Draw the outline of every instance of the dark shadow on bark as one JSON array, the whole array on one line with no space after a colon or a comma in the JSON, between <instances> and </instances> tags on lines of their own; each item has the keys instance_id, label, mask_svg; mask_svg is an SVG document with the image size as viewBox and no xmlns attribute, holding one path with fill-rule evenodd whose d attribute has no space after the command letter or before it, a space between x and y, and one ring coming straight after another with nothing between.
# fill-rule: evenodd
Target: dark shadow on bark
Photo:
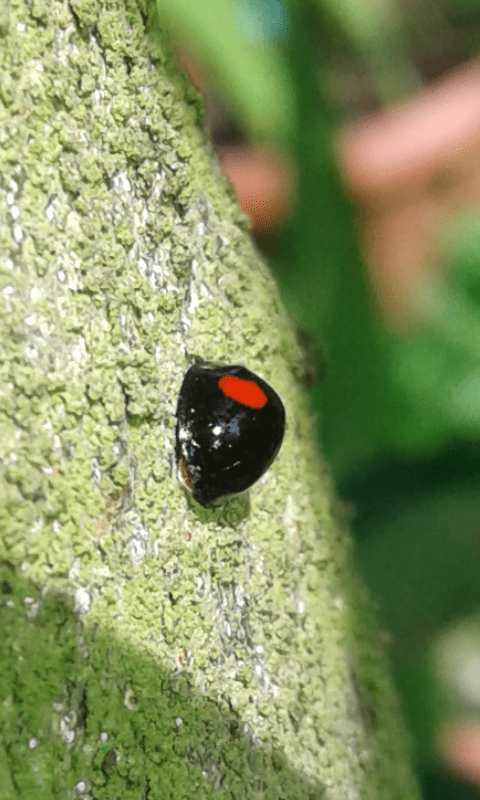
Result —
<instances>
[{"instance_id":1,"label":"dark shadow on bark","mask_svg":"<svg viewBox=\"0 0 480 800\"><path fill-rule=\"evenodd\" d=\"M0 566L0 625L9 648L0 648L0 739L4 744L0 757L4 797L31 798L40 794L43 799L76 795L103 800L107 798L170 798L205 797L216 798L239 797L278 800L319 800L325 796L325 788L290 769L282 750L253 744L233 708L222 710L193 687L185 668L188 657L178 642L178 664L169 671L97 628L83 624L66 597L45 593L5 562Z\"/></svg>"}]
</instances>

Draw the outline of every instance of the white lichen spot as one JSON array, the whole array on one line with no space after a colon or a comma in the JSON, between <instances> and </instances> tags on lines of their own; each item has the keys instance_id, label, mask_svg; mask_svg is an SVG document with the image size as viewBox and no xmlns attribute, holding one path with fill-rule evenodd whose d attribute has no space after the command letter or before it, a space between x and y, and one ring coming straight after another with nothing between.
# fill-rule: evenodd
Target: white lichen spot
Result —
<instances>
[{"instance_id":1,"label":"white lichen spot","mask_svg":"<svg viewBox=\"0 0 480 800\"><path fill-rule=\"evenodd\" d=\"M20 215L20 212L18 207L14 205L12 205L9 210L10 215L12 219L14 221L18 219Z\"/></svg>"},{"instance_id":2,"label":"white lichen spot","mask_svg":"<svg viewBox=\"0 0 480 800\"><path fill-rule=\"evenodd\" d=\"M190 295L190 301L187 309L189 314L193 315L195 311L199 304L199 299L197 293L192 289L191 288Z\"/></svg>"},{"instance_id":3,"label":"white lichen spot","mask_svg":"<svg viewBox=\"0 0 480 800\"><path fill-rule=\"evenodd\" d=\"M66 280L66 273L62 270L58 270L57 275L58 280L62 283L64 283Z\"/></svg>"},{"instance_id":4,"label":"white lichen spot","mask_svg":"<svg viewBox=\"0 0 480 800\"><path fill-rule=\"evenodd\" d=\"M136 710L137 706L137 699L135 694L131 688L127 688L124 694L124 705L127 709L132 711Z\"/></svg>"},{"instance_id":5,"label":"white lichen spot","mask_svg":"<svg viewBox=\"0 0 480 800\"><path fill-rule=\"evenodd\" d=\"M35 66L35 70L40 73L44 71L44 68L42 63L37 63Z\"/></svg>"},{"instance_id":6,"label":"white lichen spot","mask_svg":"<svg viewBox=\"0 0 480 800\"><path fill-rule=\"evenodd\" d=\"M107 566L102 566L104 567L97 568L94 570L94 574L100 578L103 579L109 579L111 576L111 571L109 567Z\"/></svg>"},{"instance_id":7,"label":"white lichen spot","mask_svg":"<svg viewBox=\"0 0 480 800\"><path fill-rule=\"evenodd\" d=\"M305 605L304 601L300 600L298 600L297 603L297 613L301 615L303 615L305 612Z\"/></svg>"},{"instance_id":8,"label":"white lichen spot","mask_svg":"<svg viewBox=\"0 0 480 800\"><path fill-rule=\"evenodd\" d=\"M69 232L80 233L82 229L82 221L80 215L75 211L70 211L67 216L66 221L66 227ZM77 254L72 253L73 257Z\"/></svg>"},{"instance_id":9,"label":"white lichen spot","mask_svg":"<svg viewBox=\"0 0 480 800\"><path fill-rule=\"evenodd\" d=\"M39 329L42 336L46 338L50 335L52 329L51 327L47 321L41 321L39 325Z\"/></svg>"},{"instance_id":10,"label":"white lichen spot","mask_svg":"<svg viewBox=\"0 0 480 800\"><path fill-rule=\"evenodd\" d=\"M31 619L35 619L38 613L40 606L40 602L38 601L33 601L30 605L27 612L27 618Z\"/></svg>"},{"instance_id":11,"label":"white lichen spot","mask_svg":"<svg viewBox=\"0 0 480 800\"><path fill-rule=\"evenodd\" d=\"M143 561L148 552L150 538L149 533L138 518L138 514L135 510L134 514L137 519L132 532L132 536L130 542L130 556L133 563L138 564Z\"/></svg>"},{"instance_id":12,"label":"white lichen spot","mask_svg":"<svg viewBox=\"0 0 480 800\"><path fill-rule=\"evenodd\" d=\"M23 23L22 22L18 22L16 27L17 31L21 33L25 31L26 29L26 25Z\"/></svg>"},{"instance_id":13,"label":"white lichen spot","mask_svg":"<svg viewBox=\"0 0 480 800\"><path fill-rule=\"evenodd\" d=\"M85 343L84 337L80 336L77 345L71 348L71 357L73 361L79 363L83 360L87 353Z\"/></svg>"},{"instance_id":14,"label":"white lichen spot","mask_svg":"<svg viewBox=\"0 0 480 800\"><path fill-rule=\"evenodd\" d=\"M262 655L264 651L264 647L261 645L256 645L254 648L255 652L260 655Z\"/></svg>"},{"instance_id":15,"label":"white lichen spot","mask_svg":"<svg viewBox=\"0 0 480 800\"><path fill-rule=\"evenodd\" d=\"M39 299L42 295L42 292L40 288L36 286L35 286L31 288L30 294L31 300L35 301Z\"/></svg>"},{"instance_id":16,"label":"white lichen spot","mask_svg":"<svg viewBox=\"0 0 480 800\"><path fill-rule=\"evenodd\" d=\"M53 529L54 533L59 533L61 528L61 525L59 521L58 520L54 520L53 523Z\"/></svg>"},{"instance_id":17,"label":"white lichen spot","mask_svg":"<svg viewBox=\"0 0 480 800\"><path fill-rule=\"evenodd\" d=\"M113 186L117 191L126 192L131 192L131 184L126 174L121 172L113 177Z\"/></svg>"},{"instance_id":18,"label":"white lichen spot","mask_svg":"<svg viewBox=\"0 0 480 800\"><path fill-rule=\"evenodd\" d=\"M8 285L3 288L3 294L6 296L10 296L12 293L13 295L14 290L13 286L9 285Z\"/></svg>"},{"instance_id":19,"label":"white lichen spot","mask_svg":"<svg viewBox=\"0 0 480 800\"><path fill-rule=\"evenodd\" d=\"M6 267L10 270L13 270L14 268L14 263L12 259L8 258L6 258L4 263Z\"/></svg>"},{"instance_id":20,"label":"white lichen spot","mask_svg":"<svg viewBox=\"0 0 480 800\"><path fill-rule=\"evenodd\" d=\"M38 740L34 737L31 737L28 742L28 746L29 750L35 750L38 744Z\"/></svg>"},{"instance_id":21,"label":"white lichen spot","mask_svg":"<svg viewBox=\"0 0 480 800\"><path fill-rule=\"evenodd\" d=\"M181 426L179 429L178 433L178 437L179 441L188 441L190 438L190 431L188 426Z\"/></svg>"},{"instance_id":22,"label":"white lichen spot","mask_svg":"<svg viewBox=\"0 0 480 800\"><path fill-rule=\"evenodd\" d=\"M176 717L175 720L175 724L177 728L181 727L183 725L183 721L182 718L178 717Z\"/></svg>"},{"instance_id":23,"label":"white lichen spot","mask_svg":"<svg viewBox=\"0 0 480 800\"><path fill-rule=\"evenodd\" d=\"M94 483L99 483L101 478L101 471L98 460L96 457L92 458L91 477L91 481Z\"/></svg>"},{"instance_id":24,"label":"white lichen spot","mask_svg":"<svg viewBox=\"0 0 480 800\"><path fill-rule=\"evenodd\" d=\"M39 356L39 352L37 348L32 345L27 344L25 347L25 351L24 351L26 356L31 362L35 362L38 360Z\"/></svg>"},{"instance_id":25,"label":"white lichen spot","mask_svg":"<svg viewBox=\"0 0 480 800\"><path fill-rule=\"evenodd\" d=\"M107 732L101 732L99 737L101 742L104 743L106 743L107 742L109 737Z\"/></svg>"},{"instance_id":26,"label":"white lichen spot","mask_svg":"<svg viewBox=\"0 0 480 800\"><path fill-rule=\"evenodd\" d=\"M12 228L12 233L14 240L17 244L20 244L23 239L23 231L21 225L17 222L15 222Z\"/></svg>"},{"instance_id":27,"label":"white lichen spot","mask_svg":"<svg viewBox=\"0 0 480 800\"><path fill-rule=\"evenodd\" d=\"M75 730L76 716L72 711L72 714L66 716L61 719L60 724L60 733L65 742L69 745L72 745L75 739Z\"/></svg>"},{"instance_id":28,"label":"white lichen spot","mask_svg":"<svg viewBox=\"0 0 480 800\"><path fill-rule=\"evenodd\" d=\"M202 222L200 222L197 227L198 234L202 237L205 236L206 232L206 225Z\"/></svg>"},{"instance_id":29,"label":"white lichen spot","mask_svg":"<svg viewBox=\"0 0 480 800\"><path fill-rule=\"evenodd\" d=\"M282 520L285 533L293 536L297 536L297 527L296 522L298 517L296 504L292 495L288 494L286 497L284 510Z\"/></svg>"},{"instance_id":30,"label":"white lichen spot","mask_svg":"<svg viewBox=\"0 0 480 800\"><path fill-rule=\"evenodd\" d=\"M18 192L18 183L12 178L11 177L9 184L9 191L15 194ZM8 197L8 193L7 196L7 205L9 202ZM13 201L14 200L10 201L13 202Z\"/></svg>"},{"instance_id":31,"label":"white lichen spot","mask_svg":"<svg viewBox=\"0 0 480 800\"><path fill-rule=\"evenodd\" d=\"M75 558L70 567L69 572L69 580L73 580L78 577L80 570L81 562L79 557Z\"/></svg>"},{"instance_id":32,"label":"white lichen spot","mask_svg":"<svg viewBox=\"0 0 480 800\"><path fill-rule=\"evenodd\" d=\"M77 795L81 796L85 794L87 790L87 785L86 781L82 780L75 785L75 791Z\"/></svg>"},{"instance_id":33,"label":"white lichen spot","mask_svg":"<svg viewBox=\"0 0 480 800\"><path fill-rule=\"evenodd\" d=\"M144 559L147 553L147 547L146 543L142 540L137 538L132 538L130 545L130 556L133 563L137 564L141 563Z\"/></svg>"},{"instance_id":34,"label":"white lichen spot","mask_svg":"<svg viewBox=\"0 0 480 800\"><path fill-rule=\"evenodd\" d=\"M113 445L113 453L116 459L117 459L121 458L124 453L125 449L124 444L121 440L117 439Z\"/></svg>"},{"instance_id":35,"label":"white lichen spot","mask_svg":"<svg viewBox=\"0 0 480 800\"><path fill-rule=\"evenodd\" d=\"M257 738L253 732L247 722L243 726L243 732L244 734L252 744L257 744Z\"/></svg>"},{"instance_id":36,"label":"white lichen spot","mask_svg":"<svg viewBox=\"0 0 480 800\"><path fill-rule=\"evenodd\" d=\"M44 214L47 219L50 223L52 223L55 217L55 206L56 202L55 198L52 198L48 203L46 207L45 206Z\"/></svg>"},{"instance_id":37,"label":"white lichen spot","mask_svg":"<svg viewBox=\"0 0 480 800\"><path fill-rule=\"evenodd\" d=\"M85 589L81 588L77 588L74 593L74 612L80 615L84 615L88 613L91 609L92 599L90 593Z\"/></svg>"}]
</instances>

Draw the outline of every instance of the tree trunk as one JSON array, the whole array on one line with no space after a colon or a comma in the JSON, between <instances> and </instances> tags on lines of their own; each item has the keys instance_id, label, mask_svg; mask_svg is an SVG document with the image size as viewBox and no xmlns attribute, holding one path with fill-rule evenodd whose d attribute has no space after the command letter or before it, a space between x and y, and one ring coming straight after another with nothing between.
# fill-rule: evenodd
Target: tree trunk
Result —
<instances>
[{"instance_id":1,"label":"tree trunk","mask_svg":"<svg viewBox=\"0 0 480 800\"><path fill-rule=\"evenodd\" d=\"M252 244L246 225L211 154L196 94L176 72L166 53L146 35L146 8L140 0L14 0L0 12L0 220L1 280L0 439L1 621L4 641L0 647L0 798L246 798L411 799L418 797L409 764L409 747L364 593L349 569L350 541L331 513L332 487L315 451L307 403L294 377L301 357L273 281ZM249 493L214 511L191 505L179 487L172 464L176 399L183 373L196 357L216 362L243 363L270 381L286 403L288 427L282 452L268 474Z\"/></svg>"}]
</instances>

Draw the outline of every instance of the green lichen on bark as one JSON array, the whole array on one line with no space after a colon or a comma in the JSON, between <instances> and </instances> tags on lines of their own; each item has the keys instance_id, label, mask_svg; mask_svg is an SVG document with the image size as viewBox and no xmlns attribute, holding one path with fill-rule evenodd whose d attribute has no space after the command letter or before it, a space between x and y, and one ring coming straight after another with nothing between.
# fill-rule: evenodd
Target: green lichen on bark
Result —
<instances>
[{"instance_id":1,"label":"green lichen on bark","mask_svg":"<svg viewBox=\"0 0 480 800\"><path fill-rule=\"evenodd\" d=\"M5 645L0 650L0 797L185 798L416 798L408 761L408 750L383 658L369 630L366 600L349 574L349 540L331 516L331 485L312 445L312 428L303 394L294 378L299 356L275 286L254 248L228 188L212 159L195 92L176 73L167 54L146 35L146 8L132 0L13 1L0 18L2 60L0 78L0 393L0 499L1 621ZM289 425L281 455L266 477L249 494L213 512L189 505L172 474L175 399L185 368L196 358L244 363L270 380L285 401Z\"/></svg>"}]
</instances>

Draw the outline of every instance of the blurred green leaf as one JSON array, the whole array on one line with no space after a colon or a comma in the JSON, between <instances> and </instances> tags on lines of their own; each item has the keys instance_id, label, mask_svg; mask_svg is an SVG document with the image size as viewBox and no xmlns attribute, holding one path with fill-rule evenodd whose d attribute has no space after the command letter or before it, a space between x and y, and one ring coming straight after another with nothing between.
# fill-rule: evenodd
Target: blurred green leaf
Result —
<instances>
[{"instance_id":1,"label":"blurred green leaf","mask_svg":"<svg viewBox=\"0 0 480 800\"><path fill-rule=\"evenodd\" d=\"M245 3L228 0L157 0L157 8L160 19L166 22L178 42L188 49L206 65L212 80L222 92L236 118L254 138L279 140L286 139L291 135L295 118L295 101L288 69L275 42L269 37L252 36L252 18L258 18L259 10L252 9L247 21Z\"/></svg>"},{"instance_id":2,"label":"blurred green leaf","mask_svg":"<svg viewBox=\"0 0 480 800\"><path fill-rule=\"evenodd\" d=\"M376 308L358 252L353 208L346 198L334 159L333 146L336 114L315 77L319 51L329 49L331 32L325 14L314 16L299 5L291 17L290 70L295 82L300 122L295 147L299 171L299 204L290 229L283 234L277 254L279 279L288 305L299 326L313 333L326 351L326 377L312 390L314 405L320 409L323 445L337 478L345 484L349 476L386 454L417 455L445 446L455 438L469 437L480 441L480 228L477 214L458 228L445 259L453 265L449 274L419 288L415 300L421 331L401 340L387 330ZM359 4L343 1L337 12L359 37L363 29L358 20ZM370 24L377 29L374 47L381 48L381 13ZM391 7L387 1L379 4L385 13ZM387 47L385 58L391 57Z\"/></svg>"},{"instance_id":3,"label":"blurred green leaf","mask_svg":"<svg viewBox=\"0 0 480 800\"><path fill-rule=\"evenodd\" d=\"M365 510L356 520L357 561L375 597L381 600L384 621L393 635L392 652L398 662L423 649L440 628L459 616L471 612L480 603L480 550L479 545L480 517L479 472L463 477L455 475L452 459L447 457L435 463L437 480L429 486L421 472L417 473L418 483L382 503L375 509ZM383 491L381 476L377 475L378 493Z\"/></svg>"},{"instance_id":4,"label":"blurred green leaf","mask_svg":"<svg viewBox=\"0 0 480 800\"><path fill-rule=\"evenodd\" d=\"M398 4L393 0L332 0L314 0L320 13L326 13L338 24L355 47L359 56L363 58L373 80L378 98L385 103L393 101L410 93L420 87L420 79L410 55L402 14Z\"/></svg>"},{"instance_id":5,"label":"blurred green leaf","mask_svg":"<svg viewBox=\"0 0 480 800\"><path fill-rule=\"evenodd\" d=\"M301 322L326 343L328 361L325 380L314 389L313 396L322 408L322 434L327 452L338 478L345 481L349 473L387 453L408 454L428 453L432 449L446 446L452 439L469 437L480 442L480 305L475 298L480 292L480 250L477 250L476 281L473 265L458 266L448 281L423 294L424 332L401 340L388 333L370 311L371 303L360 268L339 257L334 276L326 283L327 260L318 257L305 266L306 275L296 275L296 288L287 282L286 291L291 303L301 309ZM322 312L326 285L331 296L329 312ZM309 296L303 301L296 293L307 286ZM346 245L342 241L338 252Z\"/></svg>"}]
</instances>

